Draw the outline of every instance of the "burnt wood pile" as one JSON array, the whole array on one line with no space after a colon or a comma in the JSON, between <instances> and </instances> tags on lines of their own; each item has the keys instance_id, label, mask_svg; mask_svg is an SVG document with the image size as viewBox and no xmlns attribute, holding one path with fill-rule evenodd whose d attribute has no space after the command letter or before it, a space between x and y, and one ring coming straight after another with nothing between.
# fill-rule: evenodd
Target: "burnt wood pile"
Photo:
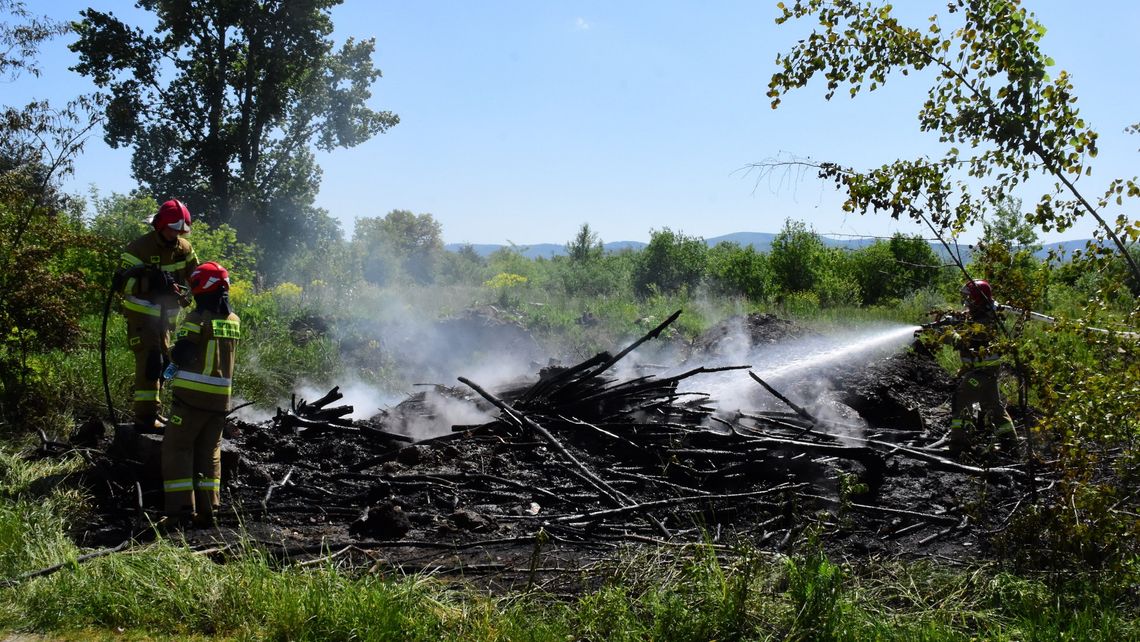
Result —
<instances>
[{"instance_id":1,"label":"burnt wood pile","mask_svg":"<svg viewBox=\"0 0 1140 642\"><path fill-rule=\"evenodd\" d=\"M980 542L978 529L1002 516L981 517L969 508L968 488L986 483L991 502L1013 504L1029 479L1015 464L980 467L955 462L929 444L921 426L877 427L873 437L854 436L853 426L818 418L742 365L693 368L675 375L615 374L624 357L675 321L680 311L617 354L603 353L573 366L543 368L536 382L493 390L460 376L461 387L431 386L370 421L351 421L338 388L316 401L295 400L262 425L237 422L225 445L234 455L223 475L224 528L240 524L256 541L294 554L327 552L339 547L386 552L399 563L418 559L416 551L529 550L541 541L582 548L614 546L628 542L747 542L760 548L787 548L809 526L850 541L853 549L875 551L892 542L944 553ZM120 462L102 464L105 473L95 485L105 523L90 530L89 546L116 542L125 523L137 529L139 516L161 503L160 485ZM733 371L769 391L787 410L746 410L727 415L714 411L708 394L682 391L708 373ZM404 433L408 425L439 423L433 399L466 405L496 418L476 425L443 426L434 436L416 439Z\"/></svg>"}]
</instances>

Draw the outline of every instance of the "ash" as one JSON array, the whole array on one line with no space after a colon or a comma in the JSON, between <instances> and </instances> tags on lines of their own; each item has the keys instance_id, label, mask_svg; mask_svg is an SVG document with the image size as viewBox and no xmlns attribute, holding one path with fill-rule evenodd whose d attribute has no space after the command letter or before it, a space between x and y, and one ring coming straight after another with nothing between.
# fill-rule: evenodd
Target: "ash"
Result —
<instances>
[{"instance_id":1,"label":"ash","mask_svg":"<svg viewBox=\"0 0 1140 642\"><path fill-rule=\"evenodd\" d=\"M339 405L339 389L311 402L295 399L263 423L233 422L224 441L223 514L217 527L176 532L191 546L216 550L251 544L284 561L296 562L332 554L363 568L485 577L493 587L514 587L543 575L581 581L580 571L629 546L698 543L787 551L809 532L821 534L828 547L845 555L935 556L961 560L992 554L990 538L1031 482L1015 457L994 451L956 462L936 445L947 426L951 378L927 357L905 350L798 380L767 381L745 363L715 365L728 332L720 326L695 343L687 362L665 375L644 372L624 361L644 343L658 339L679 312L623 350L599 354L576 365L542 367L527 380L490 389L461 376L454 386L431 385L367 420L346 420L353 407ZM157 456L159 438L121 428L107 440L84 478L96 501L96 515L74 536L82 546L100 546L149 537L162 498ZM732 321L765 344L810 334L787 321L756 315ZM752 406L728 406L701 388L727 378L752 387Z\"/></svg>"}]
</instances>

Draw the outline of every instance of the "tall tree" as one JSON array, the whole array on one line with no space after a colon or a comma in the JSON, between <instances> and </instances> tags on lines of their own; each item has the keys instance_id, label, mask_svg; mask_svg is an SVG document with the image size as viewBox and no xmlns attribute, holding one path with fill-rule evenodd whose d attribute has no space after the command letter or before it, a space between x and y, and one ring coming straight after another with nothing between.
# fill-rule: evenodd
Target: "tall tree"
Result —
<instances>
[{"instance_id":1,"label":"tall tree","mask_svg":"<svg viewBox=\"0 0 1140 642\"><path fill-rule=\"evenodd\" d=\"M813 289L821 278L826 262L826 248L820 236L803 222L787 219L783 228L772 241L769 261L776 286L785 293L808 291Z\"/></svg>"},{"instance_id":2,"label":"tall tree","mask_svg":"<svg viewBox=\"0 0 1140 642\"><path fill-rule=\"evenodd\" d=\"M1038 235L1032 223L1026 220L1021 211L1022 205L1021 199L1008 197L999 204L993 217L983 223L983 241L988 244L996 243L1008 246L1010 252L1018 252L1022 250L1027 250L1032 253L1040 249L1038 242Z\"/></svg>"},{"instance_id":3,"label":"tall tree","mask_svg":"<svg viewBox=\"0 0 1140 642\"><path fill-rule=\"evenodd\" d=\"M579 263L586 263L599 258L604 254L603 244L598 234L586 223L582 223L574 239L566 245L567 255L572 262Z\"/></svg>"},{"instance_id":4,"label":"tall tree","mask_svg":"<svg viewBox=\"0 0 1140 642\"><path fill-rule=\"evenodd\" d=\"M107 97L105 139L112 147L133 146L132 173L156 197L176 196L185 200L194 212L213 224L232 223L246 239L282 245L266 248L271 255L308 238L307 226L320 223L321 215L312 205L321 177L311 148L327 151L357 145L399 123L396 114L367 107L372 85L382 74L373 65L374 40L348 40L337 49L330 37L333 27L329 11L342 0L235 0L203 3L186 0L139 0L136 5L155 14L158 22L152 34L126 24L108 12L86 9L75 27L79 37L71 46L81 59L73 69L91 78Z\"/></svg>"},{"instance_id":5,"label":"tall tree","mask_svg":"<svg viewBox=\"0 0 1140 642\"><path fill-rule=\"evenodd\" d=\"M668 228L651 231L650 243L637 256L633 274L634 286L638 293L645 295L655 292L672 293L684 288L691 290L699 285L704 276L708 258L708 247L703 238L696 236L688 236L679 231L675 232Z\"/></svg>"}]
</instances>

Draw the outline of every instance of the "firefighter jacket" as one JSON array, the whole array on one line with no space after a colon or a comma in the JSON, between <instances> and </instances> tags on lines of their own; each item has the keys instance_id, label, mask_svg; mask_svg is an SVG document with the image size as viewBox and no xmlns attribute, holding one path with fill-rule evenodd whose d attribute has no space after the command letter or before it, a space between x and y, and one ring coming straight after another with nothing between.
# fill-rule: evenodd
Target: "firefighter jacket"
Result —
<instances>
[{"instance_id":1,"label":"firefighter jacket","mask_svg":"<svg viewBox=\"0 0 1140 642\"><path fill-rule=\"evenodd\" d=\"M989 309L972 309L960 316L948 338L951 344L957 350L965 370L1001 365L1001 356L991 351L990 346L999 336L998 324L1001 322L996 311Z\"/></svg>"},{"instance_id":2,"label":"firefighter jacket","mask_svg":"<svg viewBox=\"0 0 1140 642\"><path fill-rule=\"evenodd\" d=\"M240 320L236 314L223 315L199 308L189 313L177 331L177 339L172 354L178 369L171 383L175 401L183 404L194 410L221 412L229 411L237 342L240 337Z\"/></svg>"},{"instance_id":3,"label":"firefighter jacket","mask_svg":"<svg viewBox=\"0 0 1140 642\"><path fill-rule=\"evenodd\" d=\"M128 317L136 315L172 321L180 309L178 295L167 285L164 273L169 275L174 282L185 284L190 274L198 264L198 260L188 240L179 236L173 244L167 244L155 230L136 239L126 246L121 255L121 269L124 275L122 290L122 310Z\"/></svg>"}]
</instances>

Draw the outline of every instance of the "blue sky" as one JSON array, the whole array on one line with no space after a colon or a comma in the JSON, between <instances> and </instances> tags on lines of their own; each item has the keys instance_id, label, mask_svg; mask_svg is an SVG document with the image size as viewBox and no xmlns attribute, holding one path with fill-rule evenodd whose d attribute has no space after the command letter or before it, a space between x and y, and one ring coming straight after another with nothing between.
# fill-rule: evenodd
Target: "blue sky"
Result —
<instances>
[{"instance_id":1,"label":"blue sky","mask_svg":"<svg viewBox=\"0 0 1140 642\"><path fill-rule=\"evenodd\" d=\"M867 167L918 154L941 155L935 139L918 131L915 116L927 85L921 78L893 77L885 89L851 100L840 96L826 103L821 84L795 92L774 112L765 96L775 57L805 33L803 25L775 26L776 2L649 2L419 1L380 2L349 0L333 11L337 39L375 37L382 78L374 87L373 107L398 112L401 124L357 148L318 155L324 176L318 203L340 220L349 234L355 217L381 216L394 208L434 214L448 242L532 244L569 241L585 221L606 241L647 240L651 229L670 228L706 238L737 231L777 232L787 216L807 221L820 233L862 235L925 232L920 227L881 216L843 215L838 194L811 175L774 175L761 182L740 170L751 162L791 155ZM1077 2L1025 2L1049 30L1042 47L1073 76L1083 116L1101 133L1100 153L1082 186L1095 196L1114 177L1135 175L1140 137L1123 135L1124 126L1140 120L1140 4L1125 1ZM16 103L31 97L63 99L91 88L87 80L66 70L75 60L62 39L47 45L41 58L45 76L5 85L0 103ZM98 136L91 140L68 189L84 193L92 183L104 193L130 191L129 150L110 150ZM143 25L147 20L128 2L54 2L28 2L33 10L68 20L89 4ZM943 2L905 4L918 25ZM1063 234L1043 235L1045 241L1088 236L1093 227L1088 221ZM1042 185L1015 196L1034 202Z\"/></svg>"}]
</instances>

